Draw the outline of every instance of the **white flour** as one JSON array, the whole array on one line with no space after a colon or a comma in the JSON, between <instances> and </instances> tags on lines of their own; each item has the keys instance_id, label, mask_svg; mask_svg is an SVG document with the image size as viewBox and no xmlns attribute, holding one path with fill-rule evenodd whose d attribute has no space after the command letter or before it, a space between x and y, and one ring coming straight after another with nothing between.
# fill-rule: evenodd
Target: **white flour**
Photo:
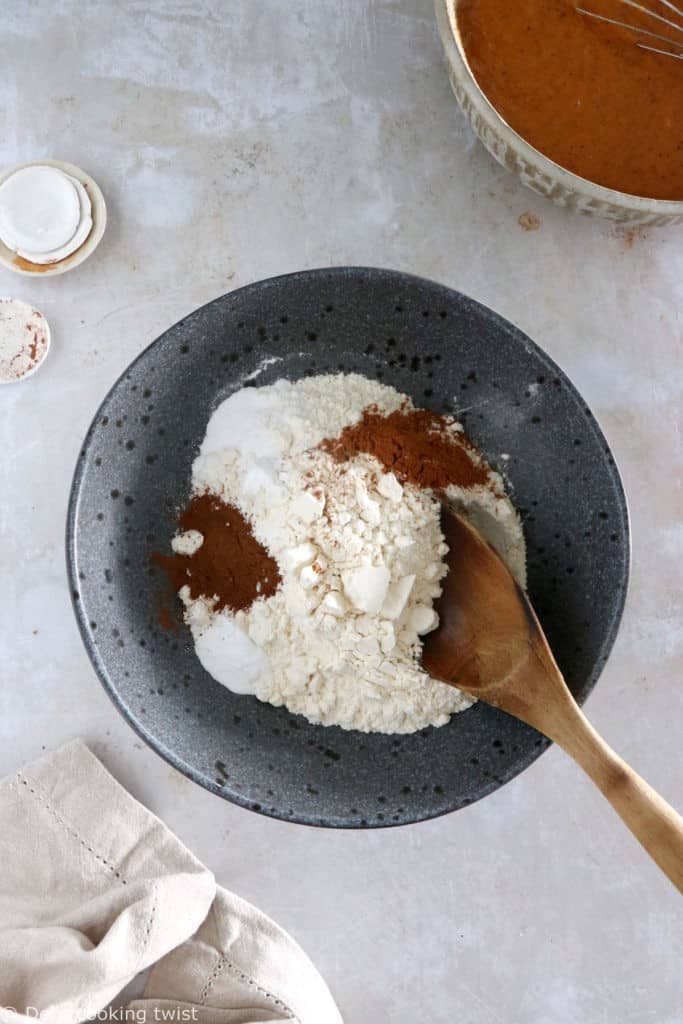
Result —
<instances>
[{"instance_id":1,"label":"white flour","mask_svg":"<svg viewBox=\"0 0 683 1024\"><path fill-rule=\"evenodd\" d=\"M406 398L395 390L356 375L337 375L238 391L215 411L192 471L195 492L209 491L241 509L257 538L278 561L283 584L273 597L257 600L246 612L214 614L211 599L190 600L186 587L181 593L199 658L210 673L228 687L305 715L311 721L368 731L407 732L447 722L449 715L470 706L471 700L453 688L429 678L420 668L421 637L438 624L431 603L440 595L446 550L439 524L439 502L428 492L401 483L374 458L363 454L341 464L316 447L323 439L337 436L345 426L358 422L370 404L387 413L403 406ZM524 543L519 520L494 473L488 487L451 492L504 555L524 583Z\"/></svg>"}]
</instances>

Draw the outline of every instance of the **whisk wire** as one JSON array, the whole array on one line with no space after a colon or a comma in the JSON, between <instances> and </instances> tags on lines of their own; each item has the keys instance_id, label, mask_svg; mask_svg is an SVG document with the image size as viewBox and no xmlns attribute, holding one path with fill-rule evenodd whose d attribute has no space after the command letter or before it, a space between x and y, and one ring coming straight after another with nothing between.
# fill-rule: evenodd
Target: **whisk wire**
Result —
<instances>
[{"instance_id":1,"label":"whisk wire","mask_svg":"<svg viewBox=\"0 0 683 1024\"><path fill-rule=\"evenodd\" d=\"M673 40L668 37L644 28L636 27L620 20L608 17L581 7L576 7L577 11L594 19L628 29L639 34L677 46L683 46L683 41Z\"/></svg>"},{"instance_id":2,"label":"whisk wire","mask_svg":"<svg viewBox=\"0 0 683 1024\"><path fill-rule=\"evenodd\" d=\"M654 53L668 56L678 60L683 60L683 52L679 54L672 53L671 51L648 45L644 44L638 44L640 48Z\"/></svg>"},{"instance_id":3,"label":"whisk wire","mask_svg":"<svg viewBox=\"0 0 683 1024\"><path fill-rule=\"evenodd\" d=\"M672 0L658 0L661 4L669 9L674 13L682 17L683 17L683 11L672 2Z\"/></svg>"},{"instance_id":4,"label":"whisk wire","mask_svg":"<svg viewBox=\"0 0 683 1024\"><path fill-rule=\"evenodd\" d=\"M683 33L683 26L647 7L635 0L620 0L620 2L631 8L640 12L682 33ZM683 19L683 12L669 0L659 0L669 9Z\"/></svg>"},{"instance_id":5,"label":"whisk wire","mask_svg":"<svg viewBox=\"0 0 683 1024\"><path fill-rule=\"evenodd\" d=\"M580 13L594 19L627 29L639 35L665 43L669 46L683 48L683 40L676 40L649 29L616 19L582 7L577 6L576 10ZM618 0L623 4L652 18L683 35L683 24L678 24L670 19L634 0ZM644 42L637 42L638 47L655 53L664 55L679 60L683 60L683 52L677 53L669 49L663 49ZM683 11L670 0L658 0L659 3L683 19Z\"/></svg>"}]
</instances>

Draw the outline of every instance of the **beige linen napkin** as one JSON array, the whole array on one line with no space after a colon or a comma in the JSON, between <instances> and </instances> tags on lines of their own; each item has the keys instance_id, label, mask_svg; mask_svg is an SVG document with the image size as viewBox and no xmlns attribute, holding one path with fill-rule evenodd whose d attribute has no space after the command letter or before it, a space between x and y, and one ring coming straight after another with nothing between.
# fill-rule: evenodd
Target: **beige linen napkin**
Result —
<instances>
[{"instance_id":1,"label":"beige linen napkin","mask_svg":"<svg viewBox=\"0 0 683 1024\"><path fill-rule=\"evenodd\" d=\"M38 1018L48 1024L76 1024L96 1016L140 972L154 964L142 999L130 1004L127 1020L197 1021L201 1024L262 1024L275 1021L298 1021L302 1024L341 1024L341 1018L322 978L297 944L256 908L216 886L212 875L155 816L133 799L80 741L75 741L0 782L0 1024L12 1024Z\"/></svg>"}]
</instances>

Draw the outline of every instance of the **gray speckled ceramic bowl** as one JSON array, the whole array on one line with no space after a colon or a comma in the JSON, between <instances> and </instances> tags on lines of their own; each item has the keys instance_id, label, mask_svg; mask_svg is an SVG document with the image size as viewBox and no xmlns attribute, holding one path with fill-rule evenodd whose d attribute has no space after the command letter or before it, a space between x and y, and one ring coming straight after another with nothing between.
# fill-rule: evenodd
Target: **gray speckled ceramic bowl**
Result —
<instances>
[{"instance_id":1,"label":"gray speckled ceramic bowl","mask_svg":"<svg viewBox=\"0 0 683 1024\"><path fill-rule=\"evenodd\" d=\"M169 329L135 360L105 398L86 437L75 474L68 517L67 550L69 576L79 625L92 663L114 703L142 738L178 769L216 794L265 814L314 825L360 827L409 823L457 809L488 794L531 764L548 742L522 723L481 704L453 717L448 725L406 736L369 735L312 725L299 716L226 690L201 668L176 601L176 632L159 628L159 611L174 597L149 561L151 551L168 549L174 530L173 513L189 496L192 463L213 409L235 389L318 373L354 371L380 379L408 393L418 404L459 415L492 464L506 475L525 524L529 558L529 591L571 690L582 701L596 682L615 638L625 598L629 568L629 520L619 476L602 433L586 404L557 366L519 330L483 306L441 285L392 271L342 268L299 273L254 284L218 298Z\"/></svg>"},{"instance_id":2,"label":"gray speckled ceramic bowl","mask_svg":"<svg viewBox=\"0 0 683 1024\"><path fill-rule=\"evenodd\" d=\"M668 201L637 197L598 185L563 168L534 148L512 129L487 99L474 78L461 45L456 16L459 0L435 0L437 23L447 59L450 81L457 100L477 136L498 162L517 175L526 186L557 204L584 214L601 216L626 225L647 225L656 226L673 223L683 223L683 201Z\"/></svg>"}]
</instances>

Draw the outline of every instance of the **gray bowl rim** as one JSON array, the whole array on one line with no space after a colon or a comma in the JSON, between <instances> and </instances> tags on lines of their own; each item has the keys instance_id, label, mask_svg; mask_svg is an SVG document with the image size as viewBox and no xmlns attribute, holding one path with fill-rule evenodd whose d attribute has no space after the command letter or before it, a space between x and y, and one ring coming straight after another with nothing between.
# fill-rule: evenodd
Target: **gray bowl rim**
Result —
<instances>
[{"instance_id":1,"label":"gray bowl rim","mask_svg":"<svg viewBox=\"0 0 683 1024\"><path fill-rule=\"evenodd\" d=\"M77 507L80 488L85 468L84 458L104 408L126 376L177 324L173 324L150 343L127 365L108 390L99 404L80 448L69 495L66 520L65 554L70 597L82 641L98 679L117 710L132 729L150 748L184 776L208 791L246 810L285 822L321 828L367 831L372 829L401 828L436 819L464 808L455 806L422 815L414 820L373 822L368 825L333 821L300 813L289 817L262 806L255 812L253 801L239 793L212 785L208 779L180 758L141 725L110 682L96 647L90 640L82 604L76 597L79 587L75 545ZM573 382L555 361L518 326L489 307L454 288L431 279L397 269L355 265L331 265L286 273L254 281L216 297L180 318L184 322L229 295L253 292L290 280L334 275L363 274L376 275L409 285L431 286L464 300L485 314L492 322L513 333L526 349L541 357L578 399L585 403ZM613 471L617 495L622 506L625 527L624 578L615 606L612 620L603 640L602 653L577 700L582 705L596 686L612 653L622 620L630 586L632 558L632 530L629 506L619 466L597 418L593 415L593 427L613 461ZM528 757L503 776L500 782L492 782L469 806L477 803L521 774L553 744L548 740L544 745L529 752Z\"/></svg>"}]
</instances>

